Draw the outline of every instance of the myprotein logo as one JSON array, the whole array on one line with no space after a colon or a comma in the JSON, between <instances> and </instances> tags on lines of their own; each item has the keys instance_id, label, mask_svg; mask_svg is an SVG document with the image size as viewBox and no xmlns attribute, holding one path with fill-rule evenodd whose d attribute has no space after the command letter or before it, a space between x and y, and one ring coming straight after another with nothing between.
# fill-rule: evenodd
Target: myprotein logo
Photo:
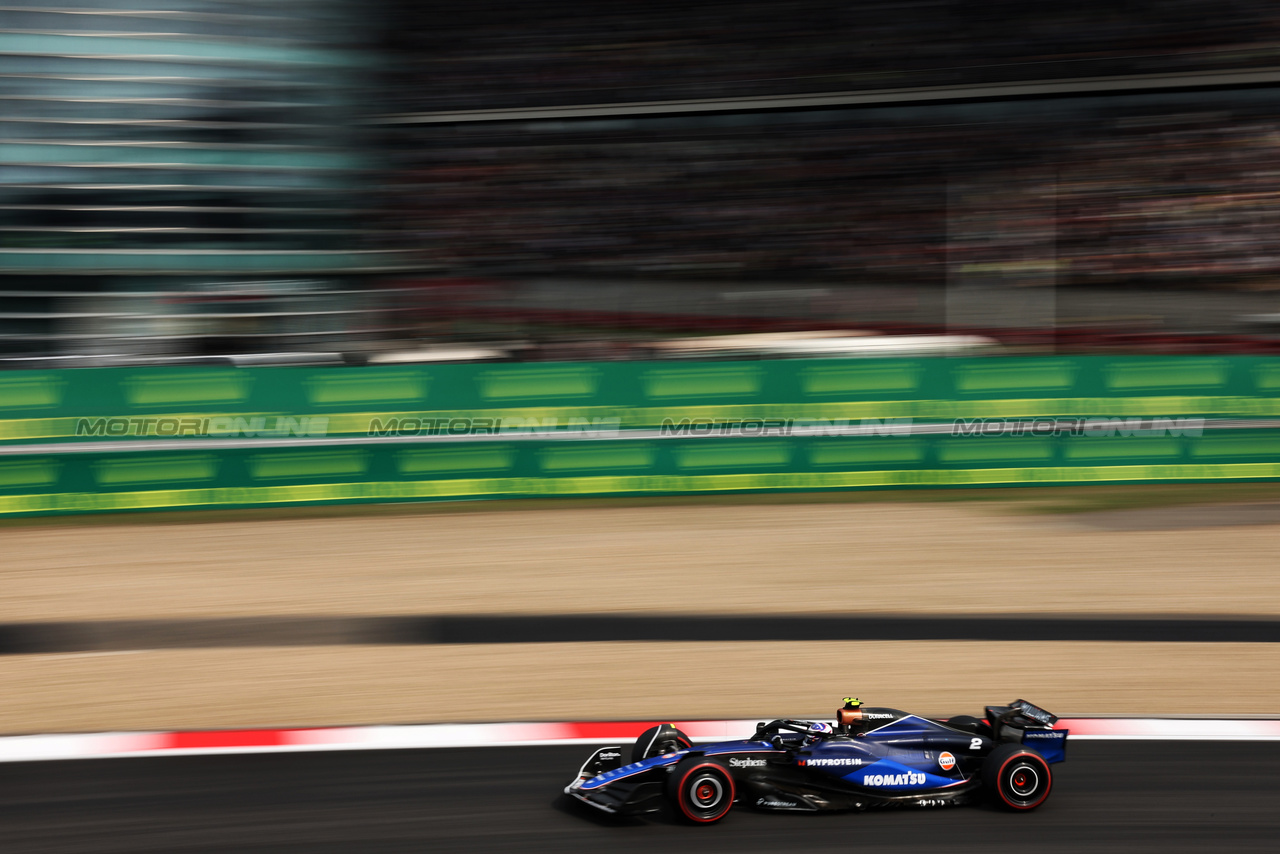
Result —
<instances>
[{"instance_id":1,"label":"myprotein logo","mask_svg":"<svg viewBox=\"0 0 1280 854\"><path fill-rule=\"evenodd\" d=\"M854 767L864 765L864 760L860 758L812 758L805 760L800 760L798 764L802 766L815 767Z\"/></svg>"}]
</instances>

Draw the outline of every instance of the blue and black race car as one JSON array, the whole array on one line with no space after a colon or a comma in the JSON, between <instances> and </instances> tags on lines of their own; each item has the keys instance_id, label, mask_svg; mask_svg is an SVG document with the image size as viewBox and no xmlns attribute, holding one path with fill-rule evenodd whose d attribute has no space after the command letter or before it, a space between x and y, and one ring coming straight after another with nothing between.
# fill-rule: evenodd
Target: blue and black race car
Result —
<instances>
[{"instance_id":1,"label":"blue and black race car","mask_svg":"<svg viewBox=\"0 0 1280 854\"><path fill-rule=\"evenodd\" d=\"M646 730L628 751L618 746L601 748L590 757L564 793L605 812L626 815L658 811L667 800L686 820L708 824L723 819L736 802L771 811L808 812L899 806L937 807L970 803L984 798L1011 810L1033 810L1045 802L1053 786L1050 765L1064 761L1067 730L1054 728L1058 718L1025 700L985 708L985 717L959 716L940 721L889 708L863 707L856 698L846 698L835 723L785 719L759 724L750 739L696 745L677 728L667 723Z\"/></svg>"}]
</instances>

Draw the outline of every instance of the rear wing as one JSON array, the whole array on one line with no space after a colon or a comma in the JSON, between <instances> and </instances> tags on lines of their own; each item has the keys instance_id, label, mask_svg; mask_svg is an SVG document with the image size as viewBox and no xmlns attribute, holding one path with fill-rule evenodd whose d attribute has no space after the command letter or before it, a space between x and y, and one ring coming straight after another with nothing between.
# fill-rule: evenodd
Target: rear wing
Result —
<instances>
[{"instance_id":1,"label":"rear wing","mask_svg":"<svg viewBox=\"0 0 1280 854\"><path fill-rule=\"evenodd\" d=\"M1057 722L1058 718L1047 711L1020 698L1009 704L1010 708L1016 710L1020 715L1050 728Z\"/></svg>"},{"instance_id":2,"label":"rear wing","mask_svg":"<svg viewBox=\"0 0 1280 854\"><path fill-rule=\"evenodd\" d=\"M1017 741L1018 738L1010 736L1010 731L1020 732L1026 729L1052 729L1058 718L1045 710L1024 700L1016 700L1005 706L985 706L986 719L997 741Z\"/></svg>"},{"instance_id":3,"label":"rear wing","mask_svg":"<svg viewBox=\"0 0 1280 854\"><path fill-rule=\"evenodd\" d=\"M1023 733L1021 742L1042 755L1046 761L1051 764L1064 761L1066 744L1069 730L1028 730Z\"/></svg>"},{"instance_id":4,"label":"rear wing","mask_svg":"<svg viewBox=\"0 0 1280 854\"><path fill-rule=\"evenodd\" d=\"M1058 717L1038 706L1019 698L1005 706L986 706L987 720L997 741L1009 743L1021 743L1036 750L1050 763L1060 762L1065 760L1065 744L1069 730L1057 730L1052 727L1059 721Z\"/></svg>"}]
</instances>

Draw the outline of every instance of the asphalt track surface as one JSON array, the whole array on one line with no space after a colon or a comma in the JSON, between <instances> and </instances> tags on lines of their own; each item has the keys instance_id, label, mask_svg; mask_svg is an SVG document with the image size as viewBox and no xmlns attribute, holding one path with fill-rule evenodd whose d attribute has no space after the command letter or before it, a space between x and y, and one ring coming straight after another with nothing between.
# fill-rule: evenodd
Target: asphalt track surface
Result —
<instances>
[{"instance_id":1,"label":"asphalt track surface","mask_svg":"<svg viewBox=\"0 0 1280 854\"><path fill-rule=\"evenodd\" d=\"M1043 808L1025 815L972 807L813 815L763 814L738 807L718 826L688 826L665 814L651 819L615 820L568 800L560 792L592 748L585 746L303 753L18 763L0 766L0 851L17 852L290 852L296 854L387 852L603 851L618 852L991 852L1277 851L1280 840L1280 742L1083 741L1068 745L1068 762L1057 766L1053 793Z\"/></svg>"},{"instance_id":2,"label":"asphalt track surface","mask_svg":"<svg viewBox=\"0 0 1280 854\"><path fill-rule=\"evenodd\" d=\"M448 615L349 617L262 617L160 620L0 623L0 655L199 648L373 644L405 645L635 641L786 641L943 640L1280 643L1280 620L1272 617L1221 617L1186 615L865 615L762 614L744 615L703 614L665 615L616 614L596 615L570 613L534 615Z\"/></svg>"}]
</instances>

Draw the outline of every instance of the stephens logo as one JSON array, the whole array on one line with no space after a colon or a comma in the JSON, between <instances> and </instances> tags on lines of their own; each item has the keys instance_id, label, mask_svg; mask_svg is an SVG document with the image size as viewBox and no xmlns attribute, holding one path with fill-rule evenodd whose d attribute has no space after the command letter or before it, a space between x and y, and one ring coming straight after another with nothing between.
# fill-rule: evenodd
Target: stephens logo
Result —
<instances>
[{"instance_id":1,"label":"stephens logo","mask_svg":"<svg viewBox=\"0 0 1280 854\"><path fill-rule=\"evenodd\" d=\"M956 766L956 760L954 755L948 752L942 752L939 756L938 762L940 767L945 771L950 771Z\"/></svg>"},{"instance_id":2,"label":"stephens logo","mask_svg":"<svg viewBox=\"0 0 1280 854\"><path fill-rule=\"evenodd\" d=\"M764 767L767 761L763 759L745 759L731 758L729 761L730 766L736 768Z\"/></svg>"},{"instance_id":3,"label":"stephens logo","mask_svg":"<svg viewBox=\"0 0 1280 854\"><path fill-rule=\"evenodd\" d=\"M902 786L921 785L926 782L925 774L905 773L905 774L869 775L863 776L862 783L868 786Z\"/></svg>"}]
</instances>

